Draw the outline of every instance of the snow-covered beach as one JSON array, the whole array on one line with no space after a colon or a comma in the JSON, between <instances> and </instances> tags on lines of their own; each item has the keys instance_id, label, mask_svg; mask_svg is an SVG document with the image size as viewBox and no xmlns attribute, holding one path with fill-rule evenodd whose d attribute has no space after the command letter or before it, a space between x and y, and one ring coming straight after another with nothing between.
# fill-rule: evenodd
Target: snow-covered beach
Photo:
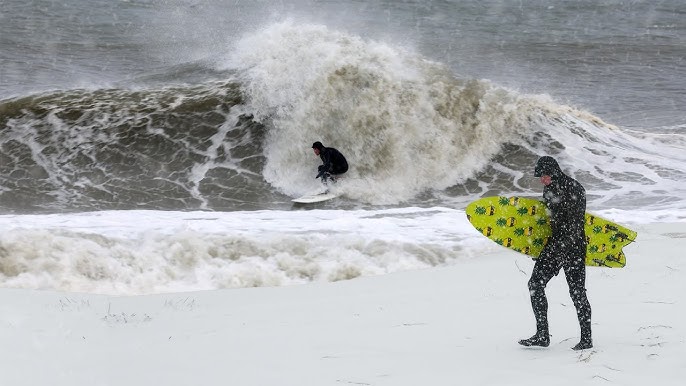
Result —
<instances>
[{"instance_id":1,"label":"snow-covered beach","mask_svg":"<svg viewBox=\"0 0 686 386\"><path fill-rule=\"evenodd\" d=\"M684 0L581 1L427 0L381 1L309 0L249 1L124 0L0 0L0 386L197 385L281 386L590 385L668 386L686 384L686 285L684 281L686 236L686 9ZM551 346L532 350L516 343L535 332L527 285L534 261L487 240L468 223L464 210L468 203L485 196L541 197L542 184L533 176L536 160L547 154L585 187L588 211L638 231L638 239L624 249L628 264L622 269L588 268L587 285L592 311L594 348L572 352L580 334L563 273L549 283ZM292 199L322 187L315 175L321 161L309 147L316 140L343 152L351 168L334 187L337 199L311 206L293 205Z\"/></svg>"},{"instance_id":2,"label":"snow-covered beach","mask_svg":"<svg viewBox=\"0 0 686 386\"><path fill-rule=\"evenodd\" d=\"M285 241L289 234L340 240L362 234L373 225L378 230L361 239L367 243L404 240L405 247L430 234L436 235L430 241L456 251L456 239L469 246L469 252L433 266L389 269L387 275L374 272L383 264L358 261L362 277L330 282L325 275L306 284L288 284L277 287L219 289L122 296L46 290L5 288L0 291L1 359L2 385L220 385L229 384L252 385L551 385L607 384L628 385L681 385L686 374L686 283L682 278L686 265L683 255L686 237L686 221L678 216L667 222L629 222L639 234L637 241L625 248L628 264L622 269L588 268L587 286L593 310L594 348L577 353L570 349L579 339L578 325L563 277L554 278L548 287L552 341L548 349L527 349L518 345L516 340L530 336L534 328L526 284L533 262L525 256L498 246L475 232L458 210L405 208L402 212L371 213L343 212L345 220L335 220L336 211L284 212L280 220L276 212L184 213L149 212L134 225L124 226L130 213L88 214L50 216L41 224L16 224L17 215L0 217L5 232L0 237L5 249L12 245L7 235L40 229L44 240L60 233L58 223L101 237L136 238L135 230L149 228L146 238L156 234L155 221L165 222L170 230L183 223L188 232L238 234L247 215L263 241L271 237L269 230L280 230ZM291 216L316 219L299 227ZM625 221L620 212L604 216ZM317 252L326 260L325 249Z\"/></svg>"}]
</instances>

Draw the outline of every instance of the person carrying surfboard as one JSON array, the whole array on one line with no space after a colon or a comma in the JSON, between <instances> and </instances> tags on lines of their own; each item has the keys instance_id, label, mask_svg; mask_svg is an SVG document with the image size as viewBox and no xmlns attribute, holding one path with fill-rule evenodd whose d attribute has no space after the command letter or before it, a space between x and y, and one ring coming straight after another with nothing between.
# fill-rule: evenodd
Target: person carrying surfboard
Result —
<instances>
[{"instance_id":1,"label":"person carrying surfboard","mask_svg":"<svg viewBox=\"0 0 686 386\"><path fill-rule=\"evenodd\" d=\"M318 141L313 143L312 147L315 155L319 156L323 163L323 164L318 167L318 173L315 178L322 178L322 181L325 185L330 178L334 183L338 177L348 171L348 164L346 159L340 151L332 147L324 147L321 142Z\"/></svg>"},{"instance_id":2,"label":"person carrying surfboard","mask_svg":"<svg viewBox=\"0 0 686 386\"><path fill-rule=\"evenodd\" d=\"M536 321L536 334L529 338L518 341L520 345L548 347L550 343L549 329L547 316L548 306L545 290L547 283L563 269L567 280L570 295L576 310L581 332L580 341L572 350L581 350L593 347L591 333L591 307L586 294L585 281L586 276L585 259L587 243L584 230L586 202L585 190L579 182L563 173L556 160L549 156L542 156L537 162L534 172L544 186L543 199L549 213L552 234L535 263L528 285L530 292L532 308Z\"/></svg>"}]
</instances>

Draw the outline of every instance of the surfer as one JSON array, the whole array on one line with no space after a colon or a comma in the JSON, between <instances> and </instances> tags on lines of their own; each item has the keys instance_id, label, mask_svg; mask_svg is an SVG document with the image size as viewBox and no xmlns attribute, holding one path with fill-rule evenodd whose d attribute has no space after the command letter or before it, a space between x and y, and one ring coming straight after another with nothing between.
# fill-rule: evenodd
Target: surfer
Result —
<instances>
[{"instance_id":1,"label":"surfer","mask_svg":"<svg viewBox=\"0 0 686 386\"><path fill-rule=\"evenodd\" d=\"M322 182L326 185L327 179L331 179L334 183L339 175L346 173L348 169L348 164L346 159L341 152L334 148L330 147L324 147L321 142L318 141L313 143L312 147L316 156L317 154L322 160L323 164L318 167L318 173L315 178L322 178Z\"/></svg>"},{"instance_id":2,"label":"surfer","mask_svg":"<svg viewBox=\"0 0 686 386\"><path fill-rule=\"evenodd\" d=\"M552 277L557 275L561 268L564 270L571 298L576 309L581 332L580 342L574 346L573 351L592 348L591 325L591 308L586 293L585 283L586 273L585 269L586 241L584 229L586 201L585 190L579 182L563 173L555 159L547 155L538 159L533 176L539 177L544 186L543 199L549 212L552 234L535 264L528 284L533 311L536 321L536 334L530 338L518 341L520 345L548 347L550 343L550 339L547 315L548 305L545 293L545 287Z\"/></svg>"}]
</instances>

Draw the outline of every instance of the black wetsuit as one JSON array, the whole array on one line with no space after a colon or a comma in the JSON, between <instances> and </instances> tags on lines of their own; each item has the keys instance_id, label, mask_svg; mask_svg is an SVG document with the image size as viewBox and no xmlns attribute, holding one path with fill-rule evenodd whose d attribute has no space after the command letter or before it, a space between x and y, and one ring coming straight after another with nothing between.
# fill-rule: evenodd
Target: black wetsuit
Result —
<instances>
[{"instance_id":1,"label":"black wetsuit","mask_svg":"<svg viewBox=\"0 0 686 386\"><path fill-rule=\"evenodd\" d=\"M319 155L324 165L320 165L318 169L320 173L323 171L333 175L343 174L348 171L348 164L346 159L337 149L330 147L323 147L320 151Z\"/></svg>"},{"instance_id":2,"label":"black wetsuit","mask_svg":"<svg viewBox=\"0 0 686 386\"><path fill-rule=\"evenodd\" d=\"M531 296L531 302L537 325L537 335L548 334L548 323L547 316L548 304L545 293L545 288L550 279L564 269L570 295L576 309L581 331L581 342L591 342L591 308L586 295L585 280L586 276L585 261L587 241L584 230L586 202L585 190L579 182L564 174L555 160L550 157L542 157L536 168L536 175L550 175L553 183L544 187L543 198L549 213L552 234L536 262L528 284Z\"/></svg>"}]
</instances>

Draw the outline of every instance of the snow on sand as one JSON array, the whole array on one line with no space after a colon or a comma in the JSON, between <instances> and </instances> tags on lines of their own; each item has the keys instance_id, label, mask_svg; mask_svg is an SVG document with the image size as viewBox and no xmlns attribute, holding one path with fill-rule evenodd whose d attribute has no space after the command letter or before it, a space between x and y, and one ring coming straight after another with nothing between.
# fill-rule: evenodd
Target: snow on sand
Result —
<instances>
[{"instance_id":1,"label":"snow on sand","mask_svg":"<svg viewBox=\"0 0 686 386\"><path fill-rule=\"evenodd\" d=\"M7 289L0 290L0 385L87 385L355 385L683 385L686 378L686 277L686 223L632 225L639 233L639 240L625 249L629 265L622 269L589 268L587 285L593 310L594 348L580 352L569 349L578 341L578 326L563 276L552 279L548 289L552 343L548 349L523 348L515 342L535 332L526 285L533 263L525 257L498 247L488 254L449 266L329 283L318 283L271 288L253 288L124 297Z\"/></svg>"}]
</instances>

